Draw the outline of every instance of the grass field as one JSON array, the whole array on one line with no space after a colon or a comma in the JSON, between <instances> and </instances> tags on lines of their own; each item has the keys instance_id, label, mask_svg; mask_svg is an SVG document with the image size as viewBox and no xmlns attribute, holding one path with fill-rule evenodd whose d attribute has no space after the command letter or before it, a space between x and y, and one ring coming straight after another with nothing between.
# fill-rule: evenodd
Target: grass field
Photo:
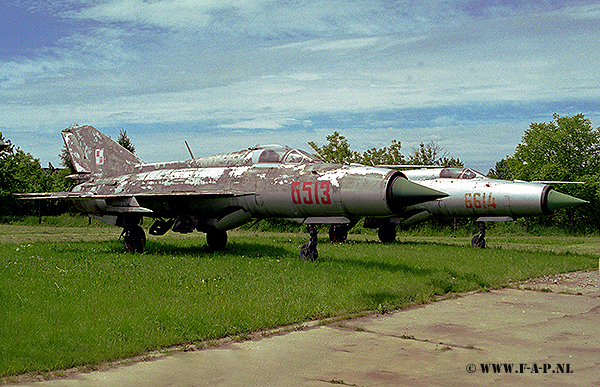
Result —
<instances>
[{"instance_id":1,"label":"grass field","mask_svg":"<svg viewBox=\"0 0 600 387\"><path fill-rule=\"evenodd\" d=\"M145 254L137 255L123 253L120 229L79 223L68 226L0 225L0 376L87 366L182 343L197 343L232 335L244 335L254 331L310 320L369 312L383 312L432 300L436 295L505 286L510 282L547 274L597 268L600 243L599 237L538 237L517 235L488 237L488 249L478 250L470 247L468 238L444 237L402 236L399 243L383 245L372 235L351 235L349 243L338 245L327 244L325 231L321 233L318 262L301 262L298 257L300 246L308 240L306 233L261 233L249 231L231 232L227 251L218 253L208 251L203 234L175 235L149 239Z\"/></svg>"}]
</instances>

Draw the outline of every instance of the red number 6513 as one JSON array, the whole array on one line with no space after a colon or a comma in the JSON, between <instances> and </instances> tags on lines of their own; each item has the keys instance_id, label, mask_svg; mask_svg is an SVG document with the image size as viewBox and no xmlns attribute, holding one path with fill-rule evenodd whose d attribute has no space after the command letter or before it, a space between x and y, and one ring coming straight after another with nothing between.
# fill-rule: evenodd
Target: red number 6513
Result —
<instances>
[{"instance_id":1,"label":"red number 6513","mask_svg":"<svg viewBox=\"0 0 600 387\"><path fill-rule=\"evenodd\" d=\"M331 200L330 191L331 185L330 181L317 181L313 182L307 181L302 182L292 182L291 187L291 192L292 202L295 204L324 204L326 205L331 204Z\"/></svg>"}]
</instances>

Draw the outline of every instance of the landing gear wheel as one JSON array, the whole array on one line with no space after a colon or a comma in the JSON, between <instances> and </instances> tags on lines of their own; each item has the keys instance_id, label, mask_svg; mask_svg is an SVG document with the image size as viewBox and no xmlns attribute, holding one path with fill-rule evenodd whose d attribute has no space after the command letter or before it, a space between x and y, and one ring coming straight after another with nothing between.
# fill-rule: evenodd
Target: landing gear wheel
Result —
<instances>
[{"instance_id":1,"label":"landing gear wheel","mask_svg":"<svg viewBox=\"0 0 600 387\"><path fill-rule=\"evenodd\" d=\"M348 229L347 225L343 224L331 224L329 228L329 234L330 242L333 243L344 243L347 239L348 233Z\"/></svg>"},{"instance_id":2,"label":"landing gear wheel","mask_svg":"<svg viewBox=\"0 0 600 387\"><path fill-rule=\"evenodd\" d=\"M485 248L485 238L480 236L479 234L477 235L476 235L472 238L471 243L472 247L479 248Z\"/></svg>"},{"instance_id":3,"label":"landing gear wheel","mask_svg":"<svg viewBox=\"0 0 600 387\"><path fill-rule=\"evenodd\" d=\"M392 223L381 226L378 231L378 236L381 242L384 243L391 243L395 241L396 237L396 225L393 223Z\"/></svg>"},{"instance_id":4,"label":"landing gear wheel","mask_svg":"<svg viewBox=\"0 0 600 387\"><path fill-rule=\"evenodd\" d=\"M477 226L478 226L480 230L479 234L476 235L472 238L471 243L472 247L479 248L485 248L485 233L486 227L485 222L477 222Z\"/></svg>"},{"instance_id":5,"label":"landing gear wheel","mask_svg":"<svg viewBox=\"0 0 600 387\"><path fill-rule=\"evenodd\" d=\"M312 225L308 225L307 230L310 235L310 240L305 244L301 247L300 254L300 259L303 261L316 261L318 257L317 245L318 243L317 232L316 228Z\"/></svg>"},{"instance_id":6,"label":"landing gear wheel","mask_svg":"<svg viewBox=\"0 0 600 387\"><path fill-rule=\"evenodd\" d=\"M216 230L214 231L210 231L206 233L206 237L207 243L209 247L212 251L221 251L225 250L225 247L227 243L227 231L220 231Z\"/></svg>"},{"instance_id":7,"label":"landing gear wheel","mask_svg":"<svg viewBox=\"0 0 600 387\"><path fill-rule=\"evenodd\" d=\"M126 251L133 253L143 253L145 247L146 241L146 236L144 231L142 227L138 225L139 226L133 226L124 230L124 239Z\"/></svg>"}]
</instances>

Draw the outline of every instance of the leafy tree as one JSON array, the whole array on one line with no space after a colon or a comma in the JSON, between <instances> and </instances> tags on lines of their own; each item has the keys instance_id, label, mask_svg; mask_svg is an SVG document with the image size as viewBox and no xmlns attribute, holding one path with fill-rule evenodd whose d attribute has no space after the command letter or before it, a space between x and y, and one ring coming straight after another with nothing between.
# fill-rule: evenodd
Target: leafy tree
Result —
<instances>
[{"instance_id":1,"label":"leafy tree","mask_svg":"<svg viewBox=\"0 0 600 387\"><path fill-rule=\"evenodd\" d=\"M495 167L489 170L488 175L491 178L505 180L514 180L514 177L510 168L509 161L506 159L501 159L500 161L496 162Z\"/></svg>"},{"instance_id":2,"label":"leafy tree","mask_svg":"<svg viewBox=\"0 0 600 387\"><path fill-rule=\"evenodd\" d=\"M327 144L320 147L314 142L308 142L308 145L312 147L318 157L322 160L329 163L347 164L359 162L361 156L356 152L350 150L350 146L347 139L335 130L333 134L326 136Z\"/></svg>"},{"instance_id":3,"label":"leafy tree","mask_svg":"<svg viewBox=\"0 0 600 387\"><path fill-rule=\"evenodd\" d=\"M123 147L128 150L133 154L135 154L135 147L132 143L127 134L125 129L121 129L117 143Z\"/></svg>"},{"instance_id":4,"label":"leafy tree","mask_svg":"<svg viewBox=\"0 0 600 387\"><path fill-rule=\"evenodd\" d=\"M464 164L458 158L448 157L448 154L435 142L432 141L428 143L420 143L419 148L412 148L413 152L408 159L408 164L419 165L457 166L463 166Z\"/></svg>"},{"instance_id":5,"label":"leafy tree","mask_svg":"<svg viewBox=\"0 0 600 387\"><path fill-rule=\"evenodd\" d=\"M400 152L401 148L401 143L394 139L389 147L384 147L379 149L375 148L371 148L364 152L360 159L360 163L367 165L398 165L407 163L404 157Z\"/></svg>"},{"instance_id":6,"label":"leafy tree","mask_svg":"<svg viewBox=\"0 0 600 387\"><path fill-rule=\"evenodd\" d=\"M557 114L553 114L553 120L547 123L531 123L529 129L525 130L521 142L517 145L514 155L498 162L493 170L493 176L508 179L517 179L529 181L577 181L598 182L600 177L600 132L598 128L593 128L590 120L581 113L571 117L562 117ZM546 223L552 221L565 224L573 224L572 220L574 216L583 223L596 224L600 218L600 193L597 185L553 184L558 191L590 201L590 205L571 208L557 212L554 217L540 219L539 222Z\"/></svg>"},{"instance_id":7,"label":"leafy tree","mask_svg":"<svg viewBox=\"0 0 600 387\"><path fill-rule=\"evenodd\" d=\"M71 158L65 144L59 155L59 156L61 160L61 165L66 168L69 172L69 174L75 174L76 172L75 168L72 162Z\"/></svg>"},{"instance_id":8,"label":"leafy tree","mask_svg":"<svg viewBox=\"0 0 600 387\"><path fill-rule=\"evenodd\" d=\"M517 179L526 180L567 180L571 181L597 172L600 166L600 132L592 127L591 121L580 114L570 117L561 117L557 114L553 114L554 119L548 123L531 123L530 128L526 130L513 156L507 159L508 165L511 172Z\"/></svg>"},{"instance_id":9,"label":"leafy tree","mask_svg":"<svg viewBox=\"0 0 600 387\"><path fill-rule=\"evenodd\" d=\"M358 163L371 166L382 165L425 164L429 165L452 166L462 166L463 164L458 158L448 157L446 152L434 142L426 144L421 143L419 149L413 149L413 154L409 155L408 163L405 157L401 152L402 147L401 142L394 139L389 147L377 148L372 148L367 150L361 154L350 149L350 145L347 139L336 131L334 133L326 137L328 143L320 147L314 142L308 143L316 153L319 158L326 162L343 164Z\"/></svg>"},{"instance_id":10,"label":"leafy tree","mask_svg":"<svg viewBox=\"0 0 600 387\"><path fill-rule=\"evenodd\" d=\"M44 191L48 184L48 178L40 164L39 159L34 159L32 155L14 146L9 140L5 140L0 132L0 137L8 146L4 149L0 151L0 216L17 214L20 215L34 211L34 203L22 201L14 197L13 193L38 192Z\"/></svg>"}]
</instances>

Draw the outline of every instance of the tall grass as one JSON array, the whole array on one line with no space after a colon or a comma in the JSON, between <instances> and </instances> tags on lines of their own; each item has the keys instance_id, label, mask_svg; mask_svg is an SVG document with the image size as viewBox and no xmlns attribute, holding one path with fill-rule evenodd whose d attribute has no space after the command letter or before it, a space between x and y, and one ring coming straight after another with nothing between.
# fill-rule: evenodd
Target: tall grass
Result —
<instances>
[{"instance_id":1,"label":"tall grass","mask_svg":"<svg viewBox=\"0 0 600 387\"><path fill-rule=\"evenodd\" d=\"M349 244L334 245L320 241L318 261L311 264L298 259L299 247L308 239L305 234L285 234L233 232L226 252L214 253L205 248L204 237L190 238L165 237L149 240L146 253L137 255L123 253L122 241L8 243L0 247L0 376L62 369L126 357L175 344L197 342L310 320L369 311L384 311L429 301L435 295L501 286L511 281L547 274L591 268L597 265L597 257L589 255L559 254L492 249L478 250L466 247L417 242L384 245L361 236L355 236Z\"/></svg>"}]
</instances>

